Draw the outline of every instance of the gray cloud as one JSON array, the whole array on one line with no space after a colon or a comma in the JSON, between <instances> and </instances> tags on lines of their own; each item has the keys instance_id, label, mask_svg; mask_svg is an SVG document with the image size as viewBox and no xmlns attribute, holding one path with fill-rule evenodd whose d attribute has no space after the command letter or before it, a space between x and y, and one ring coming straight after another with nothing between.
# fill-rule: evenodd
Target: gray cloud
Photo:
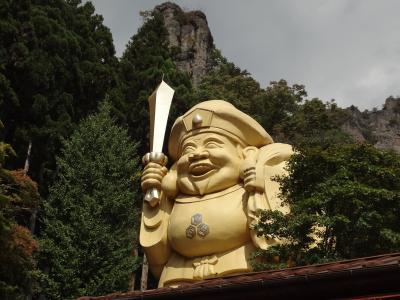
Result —
<instances>
[{"instance_id":1,"label":"gray cloud","mask_svg":"<svg viewBox=\"0 0 400 300\"><path fill-rule=\"evenodd\" d=\"M382 106L385 98L391 95L400 95L400 19L397 14L400 9L400 1L394 0L375 1L371 0L304 0L300 1L284 0L253 0L249 1L233 0L177 0L176 3L186 10L198 9L204 11L207 17L216 45L226 57L240 67L247 70L265 87L272 80L286 79L291 83L305 84L310 97L317 97L327 101L333 98L343 107L353 104L362 109L369 109ZM130 37L135 33L142 22L139 12L143 10L149 10L164 1L146 0L93 0L97 13L104 15L104 22L112 31L118 55L121 55Z\"/></svg>"}]
</instances>

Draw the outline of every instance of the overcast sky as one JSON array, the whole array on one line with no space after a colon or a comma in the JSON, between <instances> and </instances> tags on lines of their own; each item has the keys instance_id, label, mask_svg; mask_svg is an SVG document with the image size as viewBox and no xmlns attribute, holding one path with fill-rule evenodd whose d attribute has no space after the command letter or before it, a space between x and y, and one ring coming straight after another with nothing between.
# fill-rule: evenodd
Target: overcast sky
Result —
<instances>
[{"instance_id":1,"label":"overcast sky","mask_svg":"<svg viewBox=\"0 0 400 300\"><path fill-rule=\"evenodd\" d=\"M201 10L206 14L215 45L221 50L222 54L241 68L249 71L262 87L266 87L272 80L286 79L290 84L297 83L305 85L310 97L317 97L325 101L333 99L343 108L353 104L362 109L380 108L389 95L400 96L400 0L222 0L175 0L184 10ZM142 22L139 11L148 10L165 1L149 0L92 0L98 14L103 15L105 25L111 29L117 53L120 57L131 36L136 33Z\"/></svg>"}]
</instances>

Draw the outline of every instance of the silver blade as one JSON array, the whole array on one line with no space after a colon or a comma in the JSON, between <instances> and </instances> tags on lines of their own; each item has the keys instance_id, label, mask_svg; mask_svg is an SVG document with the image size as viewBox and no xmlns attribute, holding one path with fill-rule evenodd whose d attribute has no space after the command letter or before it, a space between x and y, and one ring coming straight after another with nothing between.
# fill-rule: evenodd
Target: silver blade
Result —
<instances>
[{"instance_id":1,"label":"silver blade","mask_svg":"<svg viewBox=\"0 0 400 300\"><path fill-rule=\"evenodd\" d=\"M163 80L160 84L148 99L149 103L150 115L150 148L152 152L162 152L163 144L166 128L169 112L174 92L174 90L168 85Z\"/></svg>"}]
</instances>

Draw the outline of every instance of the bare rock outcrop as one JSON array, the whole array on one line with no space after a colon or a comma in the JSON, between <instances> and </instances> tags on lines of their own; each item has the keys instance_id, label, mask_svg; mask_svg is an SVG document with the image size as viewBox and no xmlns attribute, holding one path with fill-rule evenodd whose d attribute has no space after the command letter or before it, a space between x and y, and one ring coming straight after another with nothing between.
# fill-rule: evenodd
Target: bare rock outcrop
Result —
<instances>
[{"instance_id":1,"label":"bare rock outcrop","mask_svg":"<svg viewBox=\"0 0 400 300\"><path fill-rule=\"evenodd\" d=\"M383 109L379 110L376 110L360 112L357 108L353 106L347 109L350 117L342 126L343 130L352 136L356 140L361 142L366 141L373 144L378 148L382 149L393 150L400 153L400 98L390 97L386 99Z\"/></svg>"},{"instance_id":2,"label":"bare rock outcrop","mask_svg":"<svg viewBox=\"0 0 400 300\"><path fill-rule=\"evenodd\" d=\"M193 84L197 86L200 82L202 78L212 67L211 53L213 48L213 39L204 13L200 11L193 11L185 12L177 5L171 2L167 2L160 5L156 6L154 10L162 14L165 26L168 31L169 46L174 54L174 60L178 69L189 74Z\"/></svg>"},{"instance_id":3,"label":"bare rock outcrop","mask_svg":"<svg viewBox=\"0 0 400 300\"><path fill-rule=\"evenodd\" d=\"M214 47L212 35L208 26L207 19L204 13L200 11L184 11L176 4L170 2L166 2L155 7L154 10L163 16L165 26L168 32L168 38L169 46L173 54L174 61L179 70L188 73L194 86L198 86L202 79L214 66L212 55ZM384 109L360 112L357 107L352 106L347 108L348 118L342 126L342 129L349 134L357 141L370 143L381 149L390 149L400 153L400 98L388 97L383 108Z\"/></svg>"}]
</instances>

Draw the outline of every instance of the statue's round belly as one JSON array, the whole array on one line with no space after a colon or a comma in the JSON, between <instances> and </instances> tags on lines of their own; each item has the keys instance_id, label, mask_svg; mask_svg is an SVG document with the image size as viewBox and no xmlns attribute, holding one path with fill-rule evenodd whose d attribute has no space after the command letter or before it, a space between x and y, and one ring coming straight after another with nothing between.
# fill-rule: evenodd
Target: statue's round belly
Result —
<instances>
[{"instance_id":1,"label":"statue's round belly","mask_svg":"<svg viewBox=\"0 0 400 300\"><path fill-rule=\"evenodd\" d=\"M250 238L249 230L245 210L246 204L243 196L244 192L242 188L231 193L216 198L200 201L187 203L181 202L175 202L170 218L168 229L168 239L173 249L180 254L187 257L193 257L209 255L227 251L238 247L245 244Z\"/></svg>"}]
</instances>

